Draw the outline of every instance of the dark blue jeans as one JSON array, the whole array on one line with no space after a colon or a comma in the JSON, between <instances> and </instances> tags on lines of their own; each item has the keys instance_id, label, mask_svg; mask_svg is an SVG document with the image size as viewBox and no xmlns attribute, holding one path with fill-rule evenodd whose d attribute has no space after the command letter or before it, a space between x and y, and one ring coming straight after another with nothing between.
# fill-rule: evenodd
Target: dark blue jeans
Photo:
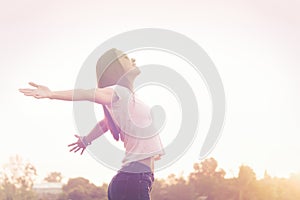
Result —
<instances>
[{"instance_id":1,"label":"dark blue jeans","mask_svg":"<svg viewBox=\"0 0 300 200\"><path fill-rule=\"evenodd\" d=\"M150 193L154 179L153 173L151 171L148 167L142 164L135 162L134 162L130 164L132 165L127 166L125 171L124 172L123 168L114 176L109 185L108 190L108 199L111 200L150 200ZM144 172L128 172L129 167L130 168L136 168L134 167L139 166L141 165L143 169L145 166L145 168Z\"/></svg>"}]
</instances>

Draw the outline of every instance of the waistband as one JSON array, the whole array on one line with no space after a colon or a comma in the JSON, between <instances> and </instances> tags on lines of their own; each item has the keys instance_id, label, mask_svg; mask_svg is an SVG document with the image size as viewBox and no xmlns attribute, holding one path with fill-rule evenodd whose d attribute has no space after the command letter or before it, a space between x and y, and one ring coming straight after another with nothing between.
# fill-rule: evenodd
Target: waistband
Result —
<instances>
[{"instance_id":1,"label":"waistband","mask_svg":"<svg viewBox=\"0 0 300 200\"><path fill-rule=\"evenodd\" d=\"M135 162L131 162L123 166L122 167L118 172L133 173L148 173L153 174L150 167L144 164L137 161L133 161Z\"/></svg>"},{"instance_id":2,"label":"waistband","mask_svg":"<svg viewBox=\"0 0 300 200\"><path fill-rule=\"evenodd\" d=\"M134 180L139 181L141 180L148 181L151 185L154 181L154 174L149 172L141 173L135 173L123 172L119 172L114 176L113 181L124 181L122 180L128 181L132 181Z\"/></svg>"}]
</instances>

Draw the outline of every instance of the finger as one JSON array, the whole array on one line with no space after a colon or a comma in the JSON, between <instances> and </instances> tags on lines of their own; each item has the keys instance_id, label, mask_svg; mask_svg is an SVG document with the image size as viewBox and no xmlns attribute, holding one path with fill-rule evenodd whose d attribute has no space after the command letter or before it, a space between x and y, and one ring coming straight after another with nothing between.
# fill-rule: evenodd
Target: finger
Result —
<instances>
[{"instance_id":1,"label":"finger","mask_svg":"<svg viewBox=\"0 0 300 200\"><path fill-rule=\"evenodd\" d=\"M22 92L31 92L35 90L36 89L24 88L20 88L19 91Z\"/></svg>"},{"instance_id":2,"label":"finger","mask_svg":"<svg viewBox=\"0 0 300 200\"><path fill-rule=\"evenodd\" d=\"M34 96L38 99L42 99L45 98L45 97L38 94L37 94Z\"/></svg>"},{"instance_id":3,"label":"finger","mask_svg":"<svg viewBox=\"0 0 300 200\"><path fill-rule=\"evenodd\" d=\"M75 151L74 153L78 152L81 148L79 146Z\"/></svg>"},{"instance_id":4,"label":"finger","mask_svg":"<svg viewBox=\"0 0 300 200\"><path fill-rule=\"evenodd\" d=\"M74 147L69 151L71 152L77 148L79 146L76 146Z\"/></svg>"},{"instance_id":5,"label":"finger","mask_svg":"<svg viewBox=\"0 0 300 200\"><path fill-rule=\"evenodd\" d=\"M34 94L34 92L22 92L23 94L29 96L33 96Z\"/></svg>"},{"instance_id":6,"label":"finger","mask_svg":"<svg viewBox=\"0 0 300 200\"><path fill-rule=\"evenodd\" d=\"M77 146L77 149L73 152L75 153L81 149L81 147Z\"/></svg>"},{"instance_id":7,"label":"finger","mask_svg":"<svg viewBox=\"0 0 300 200\"><path fill-rule=\"evenodd\" d=\"M31 93L22 93L26 96L35 96L35 94Z\"/></svg>"},{"instance_id":8,"label":"finger","mask_svg":"<svg viewBox=\"0 0 300 200\"><path fill-rule=\"evenodd\" d=\"M33 91L19 91L25 95L31 95L36 93Z\"/></svg>"},{"instance_id":9,"label":"finger","mask_svg":"<svg viewBox=\"0 0 300 200\"><path fill-rule=\"evenodd\" d=\"M84 151L86 148L83 148L80 155L82 155Z\"/></svg>"},{"instance_id":10,"label":"finger","mask_svg":"<svg viewBox=\"0 0 300 200\"><path fill-rule=\"evenodd\" d=\"M33 94L33 92L31 91L22 91L23 94Z\"/></svg>"},{"instance_id":11,"label":"finger","mask_svg":"<svg viewBox=\"0 0 300 200\"><path fill-rule=\"evenodd\" d=\"M39 99L42 97L38 94L34 94L31 96L34 96L34 98Z\"/></svg>"},{"instance_id":12,"label":"finger","mask_svg":"<svg viewBox=\"0 0 300 200\"><path fill-rule=\"evenodd\" d=\"M31 82L29 82L29 85L36 87L40 86L39 85L35 83Z\"/></svg>"},{"instance_id":13,"label":"finger","mask_svg":"<svg viewBox=\"0 0 300 200\"><path fill-rule=\"evenodd\" d=\"M73 143L72 143L68 145L68 147L73 146L77 144L77 142Z\"/></svg>"},{"instance_id":14,"label":"finger","mask_svg":"<svg viewBox=\"0 0 300 200\"><path fill-rule=\"evenodd\" d=\"M73 135L77 138L80 138L80 136L78 135Z\"/></svg>"}]
</instances>

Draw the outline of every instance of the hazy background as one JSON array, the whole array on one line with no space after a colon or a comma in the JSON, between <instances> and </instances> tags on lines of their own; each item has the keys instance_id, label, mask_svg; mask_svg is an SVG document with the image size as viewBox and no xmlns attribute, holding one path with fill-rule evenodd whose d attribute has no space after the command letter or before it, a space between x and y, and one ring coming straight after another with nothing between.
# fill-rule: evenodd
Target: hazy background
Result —
<instances>
[{"instance_id":1,"label":"hazy background","mask_svg":"<svg viewBox=\"0 0 300 200\"><path fill-rule=\"evenodd\" d=\"M291 172L300 172L300 162L298 158L300 151L299 139L300 99L299 91L300 87L300 57L300 20L298 12L300 4L298 0L278 1L186 1L98 1L39 1L35 0L21 1L1 1L0 12L0 68L1 80L0 89L1 93L0 104L1 115L0 164L7 163L10 156L17 154L36 166L40 180L52 171L60 171L66 178L82 176L98 184L104 181L108 182L115 172L98 163L88 153L82 156L69 153L67 145L75 141L73 135L77 133L73 118L72 103L63 101L41 100L25 97L18 92L18 88L27 87L27 82L31 81L45 85L54 90L70 89L74 86L76 78L82 64L89 54L100 44L114 35L137 28L164 28L179 32L194 40L205 50L215 63L224 84L227 101L227 109L226 120L221 139L210 156L214 157L230 176L237 176L239 165L246 164L252 167L259 177L267 170L271 176L287 177ZM168 169L157 173L157 177L164 177L171 173L188 173L197 159L201 145L201 137L199 137L185 156ZM136 57L138 65L144 59Z\"/></svg>"}]
</instances>

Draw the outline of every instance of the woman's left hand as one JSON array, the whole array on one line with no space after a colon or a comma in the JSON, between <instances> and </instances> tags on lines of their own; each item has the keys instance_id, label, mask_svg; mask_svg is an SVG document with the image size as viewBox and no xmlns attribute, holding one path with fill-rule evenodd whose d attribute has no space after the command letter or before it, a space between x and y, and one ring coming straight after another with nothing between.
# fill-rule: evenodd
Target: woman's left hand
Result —
<instances>
[{"instance_id":1,"label":"woman's left hand","mask_svg":"<svg viewBox=\"0 0 300 200\"><path fill-rule=\"evenodd\" d=\"M36 87L36 89L27 88L21 89L19 89L20 92L27 96L32 96L38 99L43 98L51 98L52 91L47 87L45 86L36 84L32 82L29 82L29 86L30 85L34 87Z\"/></svg>"},{"instance_id":2,"label":"woman's left hand","mask_svg":"<svg viewBox=\"0 0 300 200\"><path fill-rule=\"evenodd\" d=\"M82 149L81 154L82 155L84 151L85 150L87 145L85 145L82 139L83 138L77 135L74 136L79 139L76 141L78 142L73 143L68 145L68 147L72 147L74 148L70 149L70 152L74 151L74 153L75 153L81 149Z\"/></svg>"}]
</instances>

